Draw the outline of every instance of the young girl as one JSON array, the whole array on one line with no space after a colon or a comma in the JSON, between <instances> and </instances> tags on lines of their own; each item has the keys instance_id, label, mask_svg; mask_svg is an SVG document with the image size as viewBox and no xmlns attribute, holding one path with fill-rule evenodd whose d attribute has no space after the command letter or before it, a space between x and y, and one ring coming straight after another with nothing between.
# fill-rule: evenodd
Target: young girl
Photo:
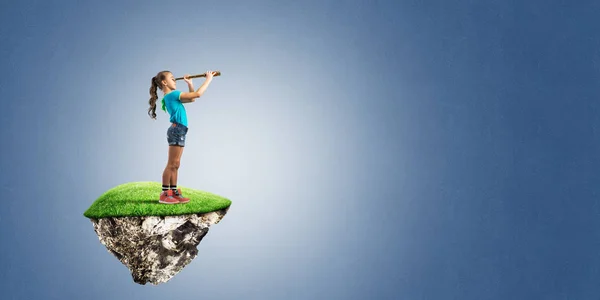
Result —
<instances>
[{"instance_id":1,"label":"young girl","mask_svg":"<svg viewBox=\"0 0 600 300\"><path fill-rule=\"evenodd\" d=\"M149 101L150 106L148 113L152 119L156 119L156 102L158 98L157 91L159 87L164 94L162 101L162 109L170 114L170 120L171 124L167 131L167 141L169 145L168 158L167 164L162 176L162 191L159 198L159 203L167 204L188 203L190 198L184 198L177 186L177 180L178 170L183 149L185 145L185 139L188 129L187 115L183 103L189 103L202 96L211 82L215 72L207 71L205 82L195 92L192 81L187 74L184 79L188 85L189 92L182 92L176 89L176 80L172 73L168 71L160 71L152 80L150 91L151 97Z\"/></svg>"}]
</instances>

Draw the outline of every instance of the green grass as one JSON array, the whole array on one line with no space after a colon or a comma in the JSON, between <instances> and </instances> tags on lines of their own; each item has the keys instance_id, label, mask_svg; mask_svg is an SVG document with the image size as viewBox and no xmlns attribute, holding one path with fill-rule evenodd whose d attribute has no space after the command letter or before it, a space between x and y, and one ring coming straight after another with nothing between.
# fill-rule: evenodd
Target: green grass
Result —
<instances>
[{"instance_id":1,"label":"green grass","mask_svg":"<svg viewBox=\"0 0 600 300\"><path fill-rule=\"evenodd\" d=\"M158 201L162 188L162 184L158 182L134 182L122 184L107 191L103 194L84 212L84 216L88 218L118 217L127 216L163 216L204 213L215 211L229 207L232 203L229 199L207 192L189 188L182 186L178 186L185 197L190 198L190 202L182 204L160 204Z\"/></svg>"}]
</instances>

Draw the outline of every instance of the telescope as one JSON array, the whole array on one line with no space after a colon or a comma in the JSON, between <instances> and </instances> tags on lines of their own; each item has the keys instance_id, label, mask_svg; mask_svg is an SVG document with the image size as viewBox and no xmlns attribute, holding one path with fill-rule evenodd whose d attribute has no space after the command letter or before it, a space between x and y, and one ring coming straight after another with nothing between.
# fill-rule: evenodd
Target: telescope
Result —
<instances>
[{"instance_id":1,"label":"telescope","mask_svg":"<svg viewBox=\"0 0 600 300\"><path fill-rule=\"evenodd\" d=\"M191 75L190 74L189 78L195 78L206 77L206 73L201 74ZM212 76L220 76L221 74L221 72L219 71L212 71L216 73ZM182 80L185 78L183 77L177 77L179 78L175 78L175 80Z\"/></svg>"}]
</instances>

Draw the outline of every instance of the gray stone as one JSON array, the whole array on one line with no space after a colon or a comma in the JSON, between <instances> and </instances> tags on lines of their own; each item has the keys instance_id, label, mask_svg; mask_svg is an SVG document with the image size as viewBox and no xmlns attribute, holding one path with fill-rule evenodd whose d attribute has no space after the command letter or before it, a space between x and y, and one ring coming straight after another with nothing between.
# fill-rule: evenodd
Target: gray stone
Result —
<instances>
[{"instance_id":1,"label":"gray stone","mask_svg":"<svg viewBox=\"0 0 600 300\"><path fill-rule=\"evenodd\" d=\"M228 208L214 212L174 216L114 217L90 219L101 243L131 271L134 282L144 285L149 282L155 285L167 282L193 260L198 254L197 246L208 232L210 226L219 222L227 212Z\"/></svg>"}]
</instances>

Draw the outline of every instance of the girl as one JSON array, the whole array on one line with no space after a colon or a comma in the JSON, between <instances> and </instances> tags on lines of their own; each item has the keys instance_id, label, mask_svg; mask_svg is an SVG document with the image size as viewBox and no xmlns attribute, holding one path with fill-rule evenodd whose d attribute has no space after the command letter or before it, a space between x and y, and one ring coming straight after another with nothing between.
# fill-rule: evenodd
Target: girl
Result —
<instances>
[{"instance_id":1,"label":"girl","mask_svg":"<svg viewBox=\"0 0 600 300\"><path fill-rule=\"evenodd\" d=\"M215 72L207 71L205 82L195 92L192 81L187 74L184 79L188 85L189 92L182 92L176 89L176 79L170 71L160 71L152 80L150 91L151 97L149 101L150 106L148 113L152 119L156 119L156 102L158 98L157 91L159 87L164 94L162 101L162 109L170 114L170 120L171 124L167 131L167 141L169 145L168 158L167 164L162 176L162 191L159 198L159 203L168 204L187 203L190 199L182 197L181 190L177 188L177 181L178 169L180 165L180 160L185 143L185 139L188 129L187 116L183 103L195 102L195 99L201 97L211 82Z\"/></svg>"}]
</instances>

